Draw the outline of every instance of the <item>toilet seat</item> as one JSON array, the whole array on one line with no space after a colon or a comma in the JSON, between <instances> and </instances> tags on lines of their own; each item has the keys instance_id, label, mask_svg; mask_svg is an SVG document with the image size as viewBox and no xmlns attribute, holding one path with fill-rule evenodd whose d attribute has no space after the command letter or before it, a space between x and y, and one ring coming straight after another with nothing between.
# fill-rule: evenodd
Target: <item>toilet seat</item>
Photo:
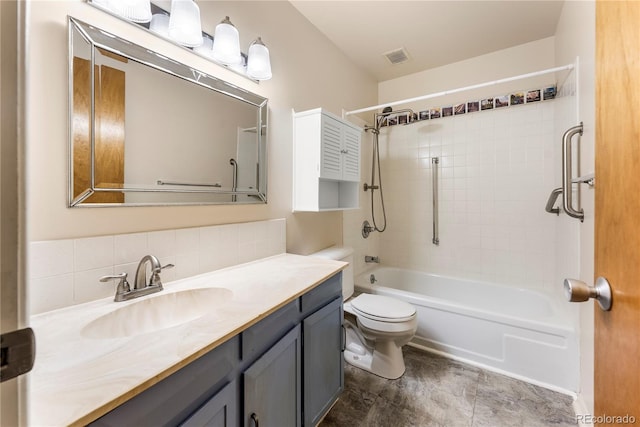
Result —
<instances>
[{"instance_id":1,"label":"toilet seat","mask_svg":"<svg viewBox=\"0 0 640 427\"><path fill-rule=\"evenodd\" d=\"M361 294L350 301L354 314L372 320L380 322L385 322L398 323L410 321L416 317L416 309L409 303L385 296L368 294Z\"/></svg>"}]
</instances>

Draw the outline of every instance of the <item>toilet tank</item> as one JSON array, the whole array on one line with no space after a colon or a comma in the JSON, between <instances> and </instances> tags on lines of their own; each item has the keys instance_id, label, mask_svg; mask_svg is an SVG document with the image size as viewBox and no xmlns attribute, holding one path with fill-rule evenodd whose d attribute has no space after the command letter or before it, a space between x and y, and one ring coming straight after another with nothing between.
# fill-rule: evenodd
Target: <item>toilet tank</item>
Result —
<instances>
[{"instance_id":1,"label":"toilet tank","mask_svg":"<svg viewBox=\"0 0 640 427\"><path fill-rule=\"evenodd\" d=\"M311 254L309 256L346 262L350 264L343 270L342 279L342 288L343 300L345 300L353 294L354 290L354 278L353 255L353 247L333 246Z\"/></svg>"}]
</instances>

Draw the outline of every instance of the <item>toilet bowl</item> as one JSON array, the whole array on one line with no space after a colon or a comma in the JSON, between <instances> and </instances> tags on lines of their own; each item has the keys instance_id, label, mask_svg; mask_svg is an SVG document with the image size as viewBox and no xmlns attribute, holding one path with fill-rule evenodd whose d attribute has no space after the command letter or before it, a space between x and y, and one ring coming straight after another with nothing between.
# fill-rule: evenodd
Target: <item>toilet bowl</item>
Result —
<instances>
[{"instance_id":1,"label":"toilet bowl","mask_svg":"<svg viewBox=\"0 0 640 427\"><path fill-rule=\"evenodd\" d=\"M344 357L347 363L385 378L396 379L403 375L405 367L402 351L402 347L412 339L417 329L417 321L416 310L411 304L389 297L369 294L361 294L352 298L354 291L353 248L334 246L310 255L312 256L349 262L349 266L344 270L342 280L345 318L344 323L346 334L346 342Z\"/></svg>"}]
</instances>

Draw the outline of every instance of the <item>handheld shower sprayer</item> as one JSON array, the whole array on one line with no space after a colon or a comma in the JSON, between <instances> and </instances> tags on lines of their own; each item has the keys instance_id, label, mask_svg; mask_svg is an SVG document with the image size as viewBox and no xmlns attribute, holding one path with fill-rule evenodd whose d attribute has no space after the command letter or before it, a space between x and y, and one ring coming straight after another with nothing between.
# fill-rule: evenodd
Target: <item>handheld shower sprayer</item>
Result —
<instances>
[{"instance_id":1,"label":"handheld shower sprayer","mask_svg":"<svg viewBox=\"0 0 640 427\"><path fill-rule=\"evenodd\" d=\"M374 113L374 126L365 126L365 131L371 131L373 135L373 152L372 167L371 184L365 183L363 187L365 192L371 190L371 213L373 225L372 227L366 221L363 227L362 235L366 238L371 231L383 232L386 228L387 222L386 217L386 213L383 196L382 183L379 153L379 143L378 138L382 124L392 116L396 116L400 114L410 114L412 118L416 114L410 109L403 109L394 112L391 106L387 106L379 113ZM380 190L380 201L382 209L383 219L383 224L380 229L376 223L374 207L374 190ZM375 184L376 166L378 175L378 185ZM405 124L411 122L408 116Z\"/></svg>"}]
</instances>

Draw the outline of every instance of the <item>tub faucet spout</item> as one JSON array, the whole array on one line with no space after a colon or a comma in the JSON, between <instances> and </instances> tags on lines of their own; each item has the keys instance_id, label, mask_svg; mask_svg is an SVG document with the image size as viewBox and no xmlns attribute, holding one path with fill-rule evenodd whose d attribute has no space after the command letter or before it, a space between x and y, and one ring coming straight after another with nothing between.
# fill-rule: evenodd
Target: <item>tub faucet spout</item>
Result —
<instances>
[{"instance_id":1,"label":"tub faucet spout","mask_svg":"<svg viewBox=\"0 0 640 427\"><path fill-rule=\"evenodd\" d=\"M379 257L377 256L370 256L366 255L365 258L365 263L379 263Z\"/></svg>"}]
</instances>

